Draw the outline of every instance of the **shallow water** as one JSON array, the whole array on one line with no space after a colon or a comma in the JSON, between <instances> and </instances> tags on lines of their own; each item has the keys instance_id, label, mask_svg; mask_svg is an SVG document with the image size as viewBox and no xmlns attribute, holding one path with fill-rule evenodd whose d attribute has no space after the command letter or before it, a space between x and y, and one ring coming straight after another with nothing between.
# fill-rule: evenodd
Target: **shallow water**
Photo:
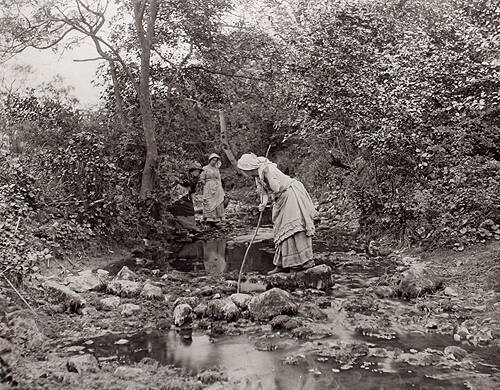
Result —
<instances>
[{"instance_id":1,"label":"shallow water","mask_svg":"<svg viewBox=\"0 0 500 390\"><path fill-rule=\"evenodd\" d=\"M133 271L158 269L163 272L173 269L183 272L198 272L216 275L239 270L252 234L246 236L242 236L232 240L228 240L224 238L197 241L177 246L168 260L163 259L154 261L132 258L132 257L110 264L105 268L112 276L117 274L124 265ZM272 241L272 233L267 228L262 231L250 248L245 265L245 272L255 272L263 274L274 268L272 263L274 255L274 245Z\"/></svg>"},{"instance_id":2,"label":"shallow water","mask_svg":"<svg viewBox=\"0 0 500 390\"><path fill-rule=\"evenodd\" d=\"M182 272L205 271L210 274L220 274L235 271L239 271L245 252L248 246L246 242L231 243L224 239L215 239L206 241L199 241L185 245L174 255L174 259L168 262L172 268ZM265 273L273 268L274 249L271 242L267 240L263 241L254 242L249 251L245 265L245 271L250 272Z\"/></svg>"},{"instance_id":3,"label":"shallow water","mask_svg":"<svg viewBox=\"0 0 500 390\"><path fill-rule=\"evenodd\" d=\"M174 253L169 256L168 260L162 259L155 261L151 260L137 259L131 257L108 265L105 269L109 271L112 276L117 274L124 265L133 271L158 269L161 273L172 269L184 272L204 272L214 275L222 274L240 270L240 266L254 232L251 233L229 239L223 238L200 240L190 243L177 245L174 249ZM250 249L245 263L244 272L252 272L260 274L264 274L274 268L273 261L275 248L274 248L272 228L262 227L259 231ZM345 242L327 246L325 242L314 240L313 249L315 253L327 252L332 253L341 253L350 250ZM353 268L363 268L363 265L353 264ZM326 263L333 265L334 257ZM325 260L319 259L317 264L325 263ZM374 274L381 273L376 269ZM348 276L348 272L341 273Z\"/></svg>"},{"instance_id":4,"label":"shallow water","mask_svg":"<svg viewBox=\"0 0 500 390\"><path fill-rule=\"evenodd\" d=\"M181 247L173 254L169 264L178 271L187 272L205 271L210 274L221 274L239 270L246 251L253 234L249 234L228 240L223 238L196 242L187 244ZM260 274L264 274L274 268L273 262L274 254L274 244L272 240L272 229L261 229L250 249L245 263L244 272L255 272ZM333 248L328 248L324 242L318 241L313 241L313 249L316 254L328 250L331 254L346 247L343 246ZM320 260L316 262L320 264L326 261Z\"/></svg>"},{"instance_id":5,"label":"shallow water","mask_svg":"<svg viewBox=\"0 0 500 390\"><path fill-rule=\"evenodd\" d=\"M163 365L171 365L181 369L184 374L194 375L203 370L217 368L226 373L230 381L238 382L238 388L249 389L309 389L314 390L335 389L465 389L462 377L451 380L435 380L427 376L444 374L445 370L434 367L417 367L395 362L390 358L362 358L361 362L345 369L336 362L322 359L317 355L304 353L298 364L286 364L287 357L301 351L301 342L286 338L262 336L237 336L212 339L206 335L191 335L188 330L183 333L172 331L164 334L156 331L132 335L112 334L81 343L85 346L85 351L92 353L99 358L107 358L111 356L123 364L131 364L140 361L144 358L151 358ZM441 349L450 344L450 340L434 337L406 334L395 340L378 342L377 347L397 347L403 350L422 347ZM258 346L263 340L266 345L272 345L271 351L261 351ZM349 342L360 337L352 333ZM327 344L330 338L321 342Z\"/></svg>"},{"instance_id":6,"label":"shallow water","mask_svg":"<svg viewBox=\"0 0 500 390\"><path fill-rule=\"evenodd\" d=\"M463 372L449 367L417 366L404 363L394 358L394 353L418 353L430 348L437 351L443 351L445 347L458 344L451 337L433 333L410 333L405 329L396 328L396 332L385 337L360 330L354 332L344 327L338 312L330 308L325 310L329 317L328 322L335 331L335 336L323 341L340 341L344 343L365 343L371 348L379 348L391 352L381 357L363 357L353 366L344 367L332 358L326 359L303 348L307 343L288 338L263 334L226 337L212 339L206 335L185 333L152 331L129 335L111 334L81 343L87 351L104 358L113 356L122 363L127 364L137 362L146 357L154 359L163 365L172 365L193 376L204 369L219 368L227 374L230 381L238 382L237 388L250 390L301 389L321 390L326 389L465 389ZM139 264L129 259L129 268L154 268L166 271L173 269L184 272L216 274L238 271L251 235L230 240L222 239L195 242L181 246L167 263ZM320 263L327 263L334 268L334 286L327 294L334 300L360 296L373 279L394 271L395 265L388 260L370 259L355 253L343 253L327 248L322 242L315 242L315 253L325 252L326 256L318 256ZM245 268L246 272L264 273L273 268L272 262L274 249L267 230L263 229L261 237L251 247ZM500 375L498 349L476 348L467 348L479 363L469 375ZM396 300L386 300L388 311L403 309L408 303ZM265 289L264 285L248 283L243 291L256 291ZM304 354L296 365L286 364L287 356ZM114 344L121 339L127 339L126 344ZM260 348L261 342L273 348ZM113 267L118 270L123 263Z\"/></svg>"}]
</instances>

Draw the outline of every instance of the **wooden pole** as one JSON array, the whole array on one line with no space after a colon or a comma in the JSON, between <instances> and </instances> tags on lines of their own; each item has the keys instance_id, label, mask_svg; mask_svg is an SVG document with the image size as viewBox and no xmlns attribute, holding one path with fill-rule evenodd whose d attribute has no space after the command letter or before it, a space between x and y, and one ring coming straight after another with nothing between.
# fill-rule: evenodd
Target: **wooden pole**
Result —
<instances>
[{"instance_id":1,"label":"wooden pole","mask_svg":"<svg viewBox=\"0 0 500 390\"><path fill-rule=\"evenodd\" d=\"M239 275L237 285L237 293L241 292L240 291L241 276L245 263L248 254L251 246L253 243L257 235L260 225L263 214L262 210L259 215L259 216L255 232L247 248L243 258L242 263L240 267ZM266 156L265 157L267 158L269 152L271 147L270 143L266 152Z\"/></svg>"}]
</instances>

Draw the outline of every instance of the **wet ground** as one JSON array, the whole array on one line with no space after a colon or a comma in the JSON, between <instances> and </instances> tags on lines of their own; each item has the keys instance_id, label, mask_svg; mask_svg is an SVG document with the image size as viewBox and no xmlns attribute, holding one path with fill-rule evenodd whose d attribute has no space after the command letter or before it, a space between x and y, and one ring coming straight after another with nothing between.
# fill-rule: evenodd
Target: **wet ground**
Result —
<instances>
[{"instance_id":1,"label":"wet ground","mask_svg":"<svg viewBox=\"0 0 500 390\"><path fill-rule=\"evenodd\" d=\"M167 260L163 259L155 261L146 261L142 259L130 258L108 265L105 269L109 271L111 275L115 275L124 265L134 271L145 269L158 269L161 273L172 269L183 272L205 273L215 275L233 272L239 272L245 253L254 234L250 233L231 238L216 238L185 243L177 243L173 245L173 251ZM274 245L272 239L273 235L272 228L262 226L258 232L250 249L245 262L244 272L253 272L264 274L273 269ZM349 252L349 247L344 243L335 245L316 240L313 244L314 253L327 253L332 254ZM317 264L326 263L321 259L316 259ZM345 266L357 268L361 266L351 264ZM380 271L376 270L373 274L378 275ZM350 273L347 268L345 274ZM349 253L354 254L355 250Z\"/></svg>"},{"instance_id":2,"label":"wet ground","mask_svg":"<svg viewBox=\"0 0 500 390\"><path fill-rule=\"evenodd\" d=\"M227 373L229 380L239 383L245 389L306 389L317 390L331 388L356 389L361 385L363 389L453 389L466 388L458 379L439 380L431 378L446 371L435 367L416 368L385 358L369 357L361 364L351 367L344 367L318 355L299 354L300 364L287 364L288 358L301 349L296 340L276 337L265 341L272 341L275 349L270 351L261 351L258 346L259 336L247 336L223 337L213 341L206 335L196 335L188 338L174 331L163 334L154 332L148 334L142 333L131 336L115 334L93 339L84 351L93 353L99 357L114 358L122 364L130 364L139 362L146 357L152 358L164 365L173 365L181 369L184 374L193 375L208 369L217 368ZM419 338L419 342L415 343L410 334L397 342L398 346L408 349L416 347L420 344L426 344L425 347L442 348L448 344L441 338ZM327 344L332 340L324 339L320 343Z\"/></svg>"},{"instance_id":3,"label":"wet ground","mask_svg":"<svg viewBox=\"0 0 500 390\"><path fill-rule=\"evenodd\" d=\"M321 299L323 303L331 301L331 305L322 309L329 317L323 322L328 332L314 332L306 339L271 330L268 325L238 332L233 336L214 337L199 329L169 330L162 332L150 329L145 332L106 335L73 343L103 360L115 360L123 364L132 364L149 357L163 365L173 365L187 375L195 375L204 370L218 368L227 375L229 382L241 389L454 389L476 388L474 382L486 383L485 388L492 388L499 382L500 368L500 348L465 345L454 340L452 334L446 335L422 325L414 304L390 298L375 300L366 296L366 289L377 284L377 280L385 274L394 272L397 266L393 260L385 258L371 259L342 245L329 247L326 243L317 241L314 245L318 263L328 264L334 268L334 287L325 293L311 291L310 300ZM112 265L107 269L113 273L125 265L137 272L144 268L158 270L162 273L174 270L191 275L221 275L238 273L251 233L232 239L220 238L178 245L168 260L160 263L132 259ZM251 248L245 269L246 273L261 275L273 268L272 261L273 257L272 230L264 228ZM467 351L467 357L463 359L448 356L444 349L451 346L459 346ZM357 313L341 310L347 302L351 307L353 302L362 308ZM240 320L235 327L243 329L248 325L248 320ZM300 291L294 293L298 299L308 295Z\"/></svg>"},{"instance_id":4,"label":"wet ground","mask_svg":"<svg viewBox=\"0 0 500 390\"><path fill-rule=\"evenodd\" d=\"M391 354L384 356L380 349L388 351L400 350L415 354L425 350L440 353L445 347L455 344L452 338L439 335L403 334L392 340L382 340L357 334L340 333L340 337L326 338L316 342L314 346L320 351L331 343L336 346L339 340L353 343L366 341L369 353L360 363L342 365L335 361L322 356L322 352L310 352L311 344L284 337L259 334L214 338L202 334L194 335L188 332L171 331L164 333L154 331L146 333L108 335L84 341L85 351L95 354L98 358L113 359L122 364L138 363L145 358L151 358L163 365L174 365L187 375L195 375L205 370L216 368L226 373L230 381L236 383L244 389L307 389L316 390L336 388L343 389L387 389L465 389L464 380L468 375L443 366L414 366L400 361ZM475 368L477 375L498 375L498 368L491 364L498 362L497 349L480 351L478 358L485 363ZM268 350L260 350L263 344Z\"/></svg>"}]
</instances>

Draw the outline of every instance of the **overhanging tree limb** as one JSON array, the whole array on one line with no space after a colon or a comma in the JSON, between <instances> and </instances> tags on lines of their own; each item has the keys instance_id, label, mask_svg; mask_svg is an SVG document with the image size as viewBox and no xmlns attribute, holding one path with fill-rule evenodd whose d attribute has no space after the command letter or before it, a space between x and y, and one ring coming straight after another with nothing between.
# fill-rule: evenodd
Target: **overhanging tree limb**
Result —
<instances>
[{"instance_id":1,"label":"overhanging tree limb","mask_svg":"<svg viewBox=\"0 0 500 390\"><path fill-rule=\"evenodd\" d=\"M258 81L269 82L271 82L271 80L266 79L253 76L236 74L237 73L229 73L217 70L207 68L199 65L194 65L196 66L190 66L189 69L197 69L208 73L220 75L230 77L246 79Z\"/></svg>"},{"instance_id":2,"label":"overhanging tree limb","mask_svg":"<svg viewBox=\"0 0 500 390\"><path fill-rule=\"evenodd\" d=\"M107 60L107 59L101 56L101 57L90 58L86 59L73 59L73 62L89 62L103 60Z\"/></svg>"},{"instance_id":3,"label":"overhanging tree limb","mask_svg":"<svg viewBox=\"0 0 500 390\"><path fill-rule=\"evenodd\" d=\"M206 108L210 111L217 112L219 117L220 137L221 145L223 150L231 164L237 173L241 175L241 171L237 167L237 161L232 150L227 133L227 122L225 112L223 109ZM190 98L186 98L186 100L194 102L198 107L202 107L203 103L195 99Z\"/></svg>"},{"instance_id":4,"label":"overhanging tree limb","mask_svg":"<svg viewBox=\"0 0 500 390\"><path fill-rule=\"evenodd\" d=\"M31 45L32 47L36 49L43 50L51 48L55 46L61 42L69 33L76 30L76 29L72 27L68 29L62 34L62 35L52 42L50 44L39 46L35 44Z\"/></svg>"},{"instance_id":5,"label":"overhanging tree limb","mask_svg":"<svg viewBox=\"0 0 500 390\"><path fill-rule=\"evenodd\" d=\"M218 112L219 116L220 132L220 136L222 148L229 160L234 169L239 173L237 166L237 161L232 150L227 134L227 123L225 113L221 108Z\"/></svg>"}]
</instances>

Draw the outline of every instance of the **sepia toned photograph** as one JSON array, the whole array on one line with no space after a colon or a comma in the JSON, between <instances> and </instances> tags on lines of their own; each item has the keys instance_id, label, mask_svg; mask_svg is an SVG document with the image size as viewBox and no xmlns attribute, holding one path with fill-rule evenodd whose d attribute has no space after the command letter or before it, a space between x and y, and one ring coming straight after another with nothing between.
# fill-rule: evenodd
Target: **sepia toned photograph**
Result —
<instances>
[{"instance_id":1,"label":"sepia toned photograph","mask_svg":"<svg viewBox=\"0 0 500 390\"><path fill-rule=\"evenodd\" d=\"M500 386L500 2L492 0L0 0L0 390L499 390Z\"/></svg>"}]
</instances>

